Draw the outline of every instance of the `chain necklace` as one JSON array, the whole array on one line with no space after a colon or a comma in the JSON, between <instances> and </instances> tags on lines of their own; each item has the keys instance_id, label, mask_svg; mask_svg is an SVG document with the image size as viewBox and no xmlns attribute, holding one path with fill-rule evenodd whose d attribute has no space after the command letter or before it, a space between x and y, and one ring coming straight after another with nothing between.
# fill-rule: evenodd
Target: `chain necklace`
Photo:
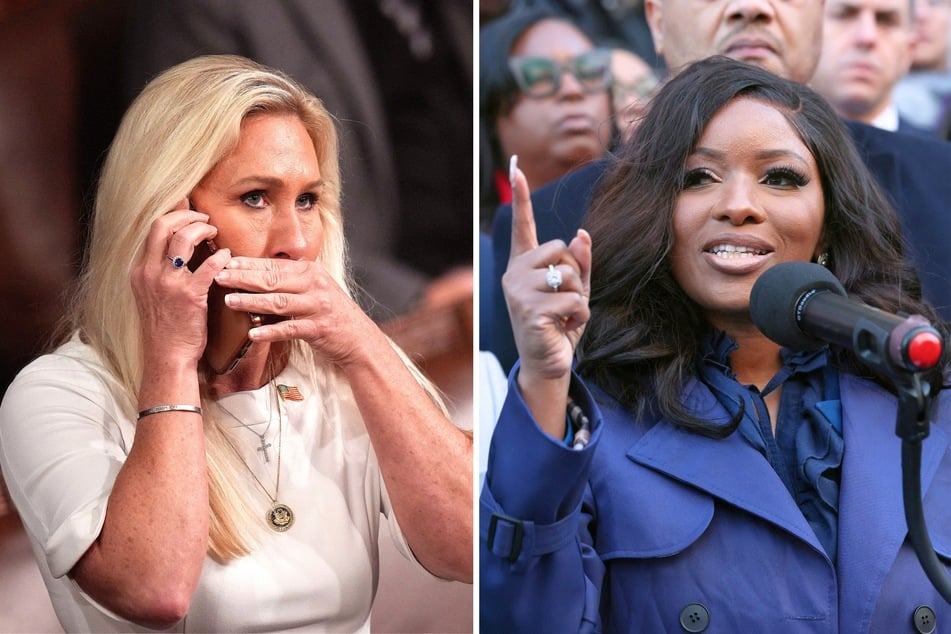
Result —
<instances>
[{"instance_id":1,"label":"chain necklace","mask_svg":"<svg viewBox=\"0 0 951 634\"><path fill-rule=\"evenodd\" d=\"M268 417L267 424L263 432L260 434L242 421L227 408L219 402L217 406L230 416L241 425L241 427L249 431L259 439L260 446L255 450L261 452L266 463L270 464L270 457L268 449L272 447L271 443L266 441L266 437L269 432L273 419L273 412L270 401L270 389L267 394L268 398L266 405L268 412Z\"/></svg>"},{"instance_id":2,"label":"chain necklace","mask_svg":"<svg viewBox=\"0 0 951 634\"><path fill-rule=\"evenodd\" d=\"M264 492L271 501L271 506L265 515L265 519L269 527L276 532L285 532L293 525L295 518L293 511L289 506L278 501L280 485L283 432L283 411L281 407L280 399L276 398L278 389L275 382L271 379L269 387L273 389L278 412L278 423L279 431L277 455L277 471L275 492L273 496L250 467L224 430L223 433L225 440L241 461L257 484ZM267 449L271 444L265 442L264 436L270 427L273 410L268 401L268 426L263 434L259 434L255 431L251 430L261 440L261 446L257 450L263 452L266 463L269 463ZM246 428L250 429L233 414L218 403L219 407Z\"/></svg>"}]
</instances>

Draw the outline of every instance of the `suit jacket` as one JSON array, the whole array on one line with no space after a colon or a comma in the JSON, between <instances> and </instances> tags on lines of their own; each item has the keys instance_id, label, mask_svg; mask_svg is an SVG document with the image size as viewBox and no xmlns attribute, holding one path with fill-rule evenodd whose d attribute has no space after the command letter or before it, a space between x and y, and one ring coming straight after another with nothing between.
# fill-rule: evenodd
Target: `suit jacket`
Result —
<instances>
[{"instance_id":1,"label":"suit jacket","mask_svg":"<svg viewBox=\"0 0 951 634\"><path fill-rule=\"evenodd\" d=\"M899 214L905 232L908 252L917 269L923 285L924 297L934 305L945 320L951 320L951 187L951 143L886 131L855 122L846 122L858 151ZM580 226L597 181L605 172L607 161L601 160L583 167L537 190L532 196L539 243L558 238L569 241ZM511 205L503 205L497 211L493 224L494 279L491 349L506 369L511 368L517 355L500 281L507 266L511 240Z\"/></svg>"},{"instance_id":2,"label":"suit jacket","mask_svg":"<svg viewBox=\"0 0 951 634\"><path fill-rule=\"evenodd\" d=\"M898 131L904 134L910 134L919 137L925 137L929 139L933 139L938 138L936 134L924 128L920 128L903 117L898 117Z\"/></svg>"},{"instance_id":3,"label":"suit jacket","mask_svg":"<svg viewBox=\"0 0 951 634\"><path fill-rule=\"evenodd\" d=\"M933 140L938 137L935 132L914 124L906 118L900 115L898 121L898 125L897 132L904 134L908 134L919 137L929 138Z\"/></svg>"},{"instance_id":4,"label":"suit jacket","mask_svg":"<svg viewBox=\"0 0 951 634\"><path fill-rule=\"evenodd\" d=\"M837 562L830 561L785 485L766 459L737 432L720 441L691 433L662 420L637 420L607 396L599 395L601 410L575 377L571 395L593 417L593 437L587 448L577 452L543 434L535 425L515 385L513 371L506 400L493 436L480 508L481 631L488 632L673 632L707 622L706 632L865 632L886 633L915 632L912 619L920 606L919 619L951 620L951 609L928 581L906 536L901 483L900 439L894 433L896 397L876 385L845 374L840 377L844 455L841 469ZM946 564L951 553L951 414L946 397L924 443L921 476L926 521L936 550ZM707 387L695 381L684 394L693 409L729 418Z\"/></svg>"}]
</instances>

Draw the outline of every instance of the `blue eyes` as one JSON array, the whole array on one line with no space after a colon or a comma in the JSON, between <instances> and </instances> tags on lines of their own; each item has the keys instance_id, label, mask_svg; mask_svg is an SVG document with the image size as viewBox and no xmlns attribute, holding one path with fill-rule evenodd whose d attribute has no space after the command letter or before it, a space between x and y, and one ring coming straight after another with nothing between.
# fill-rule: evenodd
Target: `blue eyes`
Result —
<instances>
[{"instance_id":1,"label":"blue eyes","mask_svg":"<svg viewBox=\"0 0 951 634\"><path fill-rule=\"evenodd\" d=\"M263 208L264 204L263 192L249 192L241 196L240 199L245 205L255 208Z\"/></svg>"},{"instance_id":2,"label":"blue eyes","mask_svg":"<svg viewBox=\"0 0 951 634\"><path fill-rule=\"evenodd\" d=\"M239 197L240 201L247 206L256 209L264 209L268 204L265 196L265 192L260 190L255 190L244 194ZM306 193L298 197L295 202L298 209L306 211L312 210L316 207L320 197L314 193Z\"/></svg>"},{"instance_id":3,"label":"blue eyes","mask_svg":"<svg viewBox=\"0 0 951 634\"><path fill-rule=\"evenodd\" d=\"M297 207L311 209L317 205L319 199L316 194L305 194L297 198Z\"/></svg>"}]
</instances>

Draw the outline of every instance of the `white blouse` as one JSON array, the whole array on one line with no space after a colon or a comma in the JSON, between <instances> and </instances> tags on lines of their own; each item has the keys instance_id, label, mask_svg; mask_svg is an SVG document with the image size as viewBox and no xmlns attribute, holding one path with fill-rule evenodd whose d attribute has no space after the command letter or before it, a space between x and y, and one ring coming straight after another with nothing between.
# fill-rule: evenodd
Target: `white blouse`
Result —
<instances>
[{"instance_id":1,"label":"white blouse","mask_svg":"<svg viewBox=\"0 0 951 634\"><path fill-rule=\"evenodd\" d=\"M275 384L298 388L302 400L279 398L273 386L227 395L220 402L227 412L221 418L234 444L259 481L247 476L248 495L260 509L262 526L271 503L262 486L273 496L277 482L277 459L280 452L281 474L277 500L291 507L296 520L283 534L264 527L262 540L250 555L223 565L207 557L187 616L171 632L258 631L369 632L370 610L377 587L379 567L377 542L382 514L390 517L394 542L403 555L414 560L395 522L372 445L348 385L330 377L324 385L312 385L302 372L289 366L275 380ZM87 596L67 574L101 531L111 488L132 444L136 427L117 404L118 385L91 349L75 339L30 364L17 376L0 405L0 466L11 496L20 514L58 617L67 631L148 631L116 616ZM268 463L261 448L260 434L268 444Z\"/></svg>"}]
</instances>

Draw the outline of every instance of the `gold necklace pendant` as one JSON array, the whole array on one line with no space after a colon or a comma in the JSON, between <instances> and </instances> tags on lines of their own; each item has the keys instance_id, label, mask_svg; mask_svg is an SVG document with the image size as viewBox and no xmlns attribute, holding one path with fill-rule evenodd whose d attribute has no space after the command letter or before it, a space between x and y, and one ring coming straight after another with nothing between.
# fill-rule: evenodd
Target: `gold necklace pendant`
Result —
<instances>
[{"instance_id":1,"label":"gold necklace pendant","mask_svg":"<svg viewBox=\"0 0 951 634\"><path fill-rule=\"evenodd\" d=\"M281 503L275 501L273 505L268 511L266 515L266 519L271 529L277 532L285 532L293 525L295 518L294 514L291 508L285 504Z\"/></svg>"},{"instance_id":2,"label":"gold necklace pendant","mask_svg":"<svg viewBox=\"0 0 951 634\"><path fill-rule=\"evenodd\" d=\"M272 505L265 515L265 519L269 527L276 532L286 532L294 524L295 518L293 511L288 505L278 502L281 475L283 435L283 412L279 400L274 398L277 405L279 430L278 435L277 468L275 491L273 496L254 472L227 434L224 434L224 439L252 477L254 481L271 501ZM264 436L247 427L243 422L219 403L219 407L242 425L257 435L261 442L261 447L257 449L264 452L265 463L269 463L267 448L271 446L270 443L265 444ZM271 378L271 383L275 389L275 393L279 394L278 387ZM270 401L268 405L269 413L268 430L271 424ZM295 392L298 388L292 388Z\"/></svg>"}]
</instances>

